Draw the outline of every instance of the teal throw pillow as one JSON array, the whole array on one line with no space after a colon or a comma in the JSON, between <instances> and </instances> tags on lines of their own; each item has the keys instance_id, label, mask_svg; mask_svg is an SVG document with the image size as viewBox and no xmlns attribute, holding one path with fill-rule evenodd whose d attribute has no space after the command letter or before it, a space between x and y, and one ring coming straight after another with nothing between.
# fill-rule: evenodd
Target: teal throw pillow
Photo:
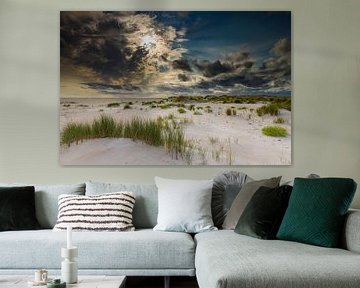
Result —
<instances>
[{"instance_id":1,"label":"teal throw pillow","mask_svg":"<svg viewBox=\"0 0 360 288\"><path fill-rule=\"evenodd\" d=\"M314 245L326 247L336 247L338 246L344 220L346 214L354 196L356 189L356 182L348 178L321 178L315 179L295 178L294 185L286 212L277 235L277 239L283 240L294 241Z\"/></svg>"}]
</instances>

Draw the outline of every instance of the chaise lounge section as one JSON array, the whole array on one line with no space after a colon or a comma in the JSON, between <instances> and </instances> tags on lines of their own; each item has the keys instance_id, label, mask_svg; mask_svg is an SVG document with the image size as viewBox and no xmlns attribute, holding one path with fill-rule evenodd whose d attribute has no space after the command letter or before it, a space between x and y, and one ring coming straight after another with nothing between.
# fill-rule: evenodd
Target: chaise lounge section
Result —
<instances>
[{"instance_id":1,"label":"chaise lounge section","mask_svg":"<svg viewBox=\"0 0 360 288\"><path fill-rule=\"evenodd\" d=\"M229 230L224 230L207 233L202 233L195 236L196 247L195 264L197 280L200 288L261 288L265 287L288 288L300 288L307 287L318 288L322 287L333 288L349 288L358 287L360 282L360 238L359 234L360 224L360 211L352 211L348 213L344 236L345 242L349 250L338 248L326 248L294 242L277 240L263 240L237 234Z\"/></svg>"}]
</instances>

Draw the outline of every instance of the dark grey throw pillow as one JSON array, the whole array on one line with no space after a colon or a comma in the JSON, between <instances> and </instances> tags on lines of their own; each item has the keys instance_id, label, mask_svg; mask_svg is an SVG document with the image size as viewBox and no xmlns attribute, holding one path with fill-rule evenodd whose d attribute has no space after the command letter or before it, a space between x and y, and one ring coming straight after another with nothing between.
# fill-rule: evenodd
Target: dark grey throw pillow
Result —
<instances>
[{"instance_id":1,"label":"dark grey throw pillow","mask_svg":"<svg viewBox=\"0 0 360 288\"><path fill-rule=\"evenodd\" d=\"M260 187L253 196L242 214L236 226L235 231L236 233L262 239L275 239L285 213L287 208L292 189L292 186L286 185L276 188Z\"/></svg>"},{"instance_id":2,"label":"dark grey throw pillow","mask_svg":"<svg viewBox=\"0 0 360 288\"><path fill-rule=\"evenodd\" d=\"M212 200L211 204L212 214L214 224L217 228L221 228L225 218L233 202L240 190L244 183L251 181L253 179L244 173L235 171L228 171L218 174L214 179L214 183L212 191Z\"/></svg>"},{"instance_id":3,"label":"dark grey throw pillow","mask_svg":"<svg viewBox=\"0 0 360 288\"><path fill-rule=\"evenodd\" d=\"M0 187L0 231L27 230L39 229L40 226L36 218L35 211L35 189L31 185L26 187Z\"/></svg>"},{"instance_id":4,"label":"dark grey throw pillow","mask_svg":"<svg viewBox=\"0 0 360 288\"><path fill-rule=\"evenodd\" d=\"M280 179L281 181L281 176L277 177L273 177L273 178L254 181L251 181L244 184L236 197L233 202L225 218L223 223L222 228L228 230L234 230L239 219L252 197L261 186L272 188L279 187Z\"/></svg>"}]
</instances>

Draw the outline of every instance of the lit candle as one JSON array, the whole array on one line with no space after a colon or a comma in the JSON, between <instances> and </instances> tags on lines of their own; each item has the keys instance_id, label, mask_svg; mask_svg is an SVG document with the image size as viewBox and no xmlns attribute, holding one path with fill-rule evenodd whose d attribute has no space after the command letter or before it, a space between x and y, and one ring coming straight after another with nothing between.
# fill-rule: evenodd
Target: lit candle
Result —
<instances>
[{"instance_id":1,"label":"lit candle","mask_svg":"<svg viewBox=\"0 0 360 288\"><path fill-rule=\"evenodd\" d=\"M68 225L70 226L67 226L67 249L73 248L72 247L72 226Z\"/></svg>"}]
</instances>

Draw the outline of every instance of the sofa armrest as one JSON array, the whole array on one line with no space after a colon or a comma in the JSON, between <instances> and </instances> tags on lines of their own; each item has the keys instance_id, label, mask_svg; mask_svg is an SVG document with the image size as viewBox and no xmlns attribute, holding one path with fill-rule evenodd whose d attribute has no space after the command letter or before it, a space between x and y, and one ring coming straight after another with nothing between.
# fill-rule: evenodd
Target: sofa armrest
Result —
<instances>
[{"instance_id":1,"label":"sofa armrest","mask_svg":"<svg viewBox=\"0 0 360 288\"><path fill-rule=\"evenodd\" d=\"M343 248L347 249L347 250L355 252L360 253L360 210L349 210L345 220L343 232Z\"/></svg>"}]
</instances>

